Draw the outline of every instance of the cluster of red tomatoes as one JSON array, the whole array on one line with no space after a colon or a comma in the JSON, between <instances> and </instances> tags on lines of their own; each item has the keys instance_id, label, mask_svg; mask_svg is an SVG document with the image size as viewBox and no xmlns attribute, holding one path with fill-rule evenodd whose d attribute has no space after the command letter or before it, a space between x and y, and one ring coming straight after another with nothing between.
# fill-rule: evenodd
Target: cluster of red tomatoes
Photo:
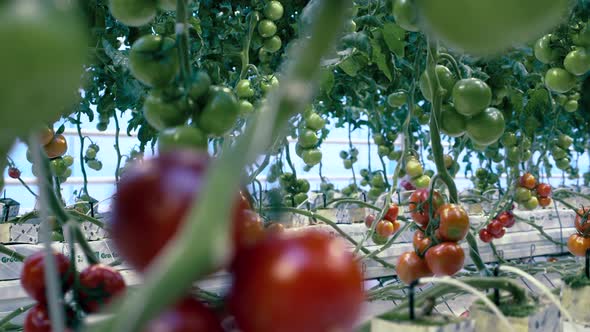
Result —
<instances>
[{"instance_id":1,"label":"cluster of red tomatoes","mask_svg":"<svg viewBox=\"0 0 590 332\"><path fill-rule=\"evenodd\" d=\"M407 251L399 257L396 268L399 279L408 284L420 278L435 275L440 276L453 275L462 269L466 255L458 242L464 239L469 230L469 217L467 213L459 204L445 204L442 196L436 191L432 192L431 204L429 200L430 192L426 189L418 189L411 196L409 200L409 211L411 217L418 227L413 238L414 251ZM429 230L434 232L432 237L426 235ZM431 207L433 211L434 221L430 217ZM433 225L429 226L432 221Z\"/></svg>"},{"instance_id":2,"label":"cluster of red tomatoes","mask_svg":"<svg viewBox=\"0 0 590 332\"><path fill-rule=\"evenodd\" d=\"M78 306L86 313L95 313L104 305L108 304L112 299L125 291L126 285L120 273L111 267L100 264L90 265L77 275L70 263L70 259L60 253L54 252L53 254L58 272L62 295L72 289L75 294L73 303L64 305L68 327L70 328L76 325L79 319L74 309ZM37 302L27 313L24 324L24 332L51 332L51 323L47 306L46 287L44 275L45 271L44 252L40 251L30 256L25 260L20 279L23 288L29 296Z\"/></svg>"},{"instance_id":3,"label":"cluster of red tomatoes","mask_svg":"<svg viewBox=\"0 0 590 332\"><path fill-rule=\"evenodd\" d=\"M482 241L486 243L490 243L494 239L499 239L503 237L506 232L506 228L510 228L514 226L515 222L515 218L512 210L508 210L500 213L488 224L486 228L479 230L479 236Z\"/></svg>"},{"instance_id":4,"label":"cluster of red tomatoes","mask_svg":"<svg viewBox=\"0 0 590 332\"><path fill-rule=\"evenodd\" d=\"M515 198L517 202L529 210L533 210L539 206L546 207L550 205L552 201L550 197L551 193L551 185L544 183L538 183L535 177L531 173L526 173L520 177L517 189L516 188Z\"/></svg>"},{"instance_id":5,"label":"cluster of red tomatoes","mask_svg":"<svg viewBox=\"0 0 590 332\"><path fill-rule=\"evenodd\" d=\"M577 232L571 235L568 240L568 248L571 253L576 256L585 256L587 251L590 250L590 208L584 207L577 210L576 213L575 225Z\"/></svg>"},{"instance_id":6,"label":"cluster of red tomatoes","mask_svg":"<svg viewBox=\"0 0 590 332\"><path fill-rule=\"evenodd\" d=\"M378 245L384 244L388 241L389 237L395 234L400 229L401 225L397 219L399 214L399 206L396 204L391 204L388 210L383 219L379 221L375 227L375 232L372 238L373 242ZM369 214L365 219L365 223L366 227L370 229L372 225L376 218L375 214Z\"/></svg>"},{"instance_id":7,"label":"cluster of red tomatoes","mask_svg":"<svg viewBox=\"0 0 590 332\"><path fill-rule=\"evenodd\" d=\"M166 331L172 332L189 331L222 331L222 316L233 316L240 330L246 332L284 332L297 331L318 332L350 329L355 322L364 299L363 278L360 266L344 243L328 234L309 231L289 233L274 231L278 226L266 227L260 216L251 209L251 204L246 195L240 193L234 202L231 223L232 245L235 250L227 266L220 265L212 268L211 273L225 268L232 274L232 285L223 308L216 308L187 296L148 323L148 331L161 331L158 326L166 326ZM110 227L111 235L123 260L143 272L180 228L194 199L207 193L201 192L210 160L207 154L188 150L182 151L177 150L161 154L131 168L120 181L113 207L113 216ZM293 314L293 308L297 308L297 314Z\"/></svg>"}]
</instances>

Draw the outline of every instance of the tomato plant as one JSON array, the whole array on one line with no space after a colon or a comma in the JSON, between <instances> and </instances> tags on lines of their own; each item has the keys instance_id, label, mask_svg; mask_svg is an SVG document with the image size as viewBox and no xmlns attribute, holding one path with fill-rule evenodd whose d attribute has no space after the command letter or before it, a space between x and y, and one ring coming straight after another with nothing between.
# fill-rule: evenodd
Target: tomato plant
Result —
<instances>
[{"instance_id":1,"label":"tomato plant","mask_svg":"<svg viewBox=\"0 0 590 332\"><path fill-rule=\"evenodd\" d=\"M450 96L456 81L451 71L446 67L441 65L437 65L435 69L436 78L439 82L440 86L444 91L442 95L443 100ZM433 93L429 85L427 75L425 71L420 78L419 86L421 91L423 95L428 101L432 101L432 97Z\"/></svg>"},{"instance_id":2,"label":"tomato plant","mask_svg":"<svg viewBox=\"0 0 590 332\"><path fill-rule=\"evenodd\" d=\"M590 210L586 208L581 208L576 211L577 214L575 220L575 226L577 231L584 236L589 236L590 234Z\"/></svg>"},{"instance_id":3,"label":"tomato plant","mask_svg":"<svg viewBox=\"0 0 590 332\"><path fill-rule=\"evenodd\" d=\"M240 252L236 260L233 286L229 298L229 305L241 330L262 332L269 331L326 331L336 329L351 329L360 311L364 297L360 267L342 243L326 234L309 231L282 238L270 237L247 249ZM290 310L295 305L300 313L294 316ZM278 274L274 271L285 271L289 275ZM288 264L288 271L283 268Z\"/></svg>"},{"instance_id":4,"label":"tomato plant","mask_svg":"<svg viewBox=\"0 0 590 332\"><path fill-rule=\"evenodd\" d=\"M484 228L479 231L479 236L482 242L483 241L485 243L489 243L492 241L493 237L493 236L488 230Z\"/></svg>"},{"instance_id":5,"label":"tomato plant","mask_svg":"<svg viewBox=\"0 0 590 332\"><path fill-rule=\"evenodd\" d=\"M490 145L498 141L505 131L505 120L502 112L495 108L490 107L468 120L466 126L466 132L473 142L485 146Z\"/></svg>"},{"instance_id":6,"label":"tomato plant","mask_svg":"<svg viewBox=\"0 0 590 332\"><path fill-rule=\"evenodd\" d=\"M418 31L419 29L417 26L418 16L416 6L414 0L394 0L393 3L393 15L396 23L404 29L408 31Z\"/></svg>"},{"instance_id":7,"label":"tomato plant","mask_svg":"<svg viewBox=\"0 0 590 332\"><path fill-rule=\"evenodd\" d=\"M563 69L559 68L550 68L545 75L545 83L547 87L551 90L555 92L561 93L565 93L569 91L574 87L576 83L574 75Z\"/></svg>"},{"instance_id":8,"label":"tomato plant","mask_svg":"<svg viewBox=\"0 0 590 332\"><path fill-rule=\"evenodd\" d=\"M537 182L535 177L531 174L529 173L525 173L522 177L521 175L519 182L520 186L528 189L533 190L537 186Z\"/></svg>"},{"instance_id":9,"label":"tomato plant","mask_svg":"<svg viewBox=\"0 0 590 332\"><path fill-rule=\"evenodd\" d=\"M44 251L39 251L29 256L28 256L24 262L20 277L20 284L28 295L40 303L46 303L46 288L44 276L45 270L44 255ZM70 263L67 257L60 253L54 252L53 256L56 262L62 293L68 291L73 282L73 271L70 270Z\"/></svg>"},{"instance_id":10,"label":"tomato plant","mask_svg":"<svg viewBox=\"0 0 590 332\"><path fill-rule=\"evenodd\" d=\"M399 206L396 204L390 204L390 205L384 217L387 220L393 222L397 220L399 213Z\"/></svg>"},{"instance_id":11,"label":"tomato plant","mask_svg":"<svg viewBox=\"0 0 590 332\"><path fill-rule=\"evenodd\" d=\"M433 274L426 262L423 258L419 256L414 251L406 252L399 256L396 266L396 272L399 279L406 284L410 284L414 281L420 278L432 276Z\"/></svg>"},{"instance_id":12,"label":"tomato plant","mask_svg":"<svg viewBox=\"0 0 590 332\"><path fill-rule=\"evenodd\" d=\"M586 237L582 235L578 234L572 234L569 238L567 243L570 253L575 256L585 256L587 250L590 250L590 237Z\"/></svg>"},{"instance_id":13,"label":"tomato plant","mask_svg":"<svg viewBox=\"0 0 590 332\"><path fill-rule=\"evenodd\" d=\"M120 296L124 292L126 287L125 282L121 274L113 268L109 266L100 264L96 264L88 267L79 274L80 300L81 307L88 313L98 312L100 308L106 305L116 296Z\"/></svg>"},{"instance_id":14,"label":"tomato plant","mask_svg":"<svg viewBox=\"0 0 590 332\"><path fill-rule=\"evenodd\" d=\"M231 90L222 87L212 86L209 93L210 98L207 104L200 114L199 119L199 125L202 130L217 136L221 136L234 127L237 118L239 114L239 105L235 96Z\"/></svg>"},{"instance_id":15,"label":"tomato plant","mask_svg":"<svg viewBox=\"0 0 590 332\"><path fill-rule=\"evenodd\" d=\"M46 145L43 148L46 154L50 159L57 158L63 156L67 152L68 146L65 136L61 135L55 135L51 141Z\"/></svg>"},{"instance_id":16,"label":"tomato plant","mask_svg":"<svg viewBox=\"0 0 590 332\"><path fill-rule=\"evenodd\" d=\"M426 251L431 245L432 241L430 238L426 237L423 231L419 229L415 231L413 238L413 244L414 248L419 255L423 255Z\"/></svg>"},{"instance_id":17,"label":"tomato plant","mask_svg":"<svg viewBox=\"0 0 590 332\"><path fill-rule=\"evenodd\" d=\"M458 113L465 116L474 116L484 111L488 107L491 102L492 94L490 87L482 80L475 78L461 79L453 86L452 94L455 108Z\"/></svg>"},{"instance_id":18,"label":"tomato plant","mask_svg":"<svg viewBox=\"0 0 590 332\"><path fill-rule=\"evenodd\" d=\"M158 35L146 35L134 42L129 54L129 68L132 74L140 81L148 86L157 87L164 87L172 81L178 73L179 67L178 57L176 55L175 41L171 38ZM116 2L124 2L118 0Z\"/></svg>"},{"instance_id":19,"label":"tomato plant","mask_svg":"<svg viewBox=\"0 0 590 332\"><path fill-rule=\"evenodd\" d=\"M444 204L437 210L436 214L440 220L439 227L440 237L442 241L448 241L455 242L463 240L469 231L469 217L466 211L461 206L453 204Z\"/></svg>"},{"instance_id":20,"label":"tomato plant","mask_svg":"<svg viewBox=\"0 0 590 332\"><path fill-rule=\"evenodd\" d=\"M429 223L430 217L430 206L428 202L429 192L427 189L418 189L409 197L409 211L412 218L419 226L425 227ZM433 201L433 207L435 211L444 203L442 197L439 192L434 192L432 197Z\"/></svg>"}]
</instances>

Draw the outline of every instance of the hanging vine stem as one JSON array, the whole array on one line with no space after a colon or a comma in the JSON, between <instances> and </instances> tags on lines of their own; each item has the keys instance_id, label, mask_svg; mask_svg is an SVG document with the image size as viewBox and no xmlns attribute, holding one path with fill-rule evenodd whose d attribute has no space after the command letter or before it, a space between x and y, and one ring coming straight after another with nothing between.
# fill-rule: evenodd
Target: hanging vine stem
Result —
<instances>
[{"instance_id":1,"label":"hanging vine stem","mask_svg":"<svg viewBox=\"0 0 590 332\"><path fill-rule=\"evenodd\" d=\"M250 65L249 60L249 54L251 41L257 24L260 18L258 12L254 11L249 13L247 17L248 21L248 32L245 39L243 48L240 54L242 65L240 76L240 80L245 78Z\"/></svg>"},{"instance_id":2,"label":"hanging vine stem","mask_svg":"<svg viewBox=\"0 0 590 332\"><path fill-rule=\"evenodd\" d=\"M177 0L176 17L176 25L175 30L177 38L178 52L180 61L181 77L184 83L186 89L191 85L191 78L190 53L188 33L187 29L188 25L188 5L187 0Z\"/></svg>"},{"instance_id":3,"label":"hanging vine stem","mask_svg":"<svg viewBox=\"0 0 590 332\"><path fill-rule=\"evenodd\" d=\"M296 179L296 170L292 162L290 155L290 144L287 140L284 148L285 152L285 157L288 164L292 172Z\"/></svg>"},{"instance_id":4,"label":"hanging vine stem","mask_svg":"<svg viewBox=\"0 0 590 332\"><path fill-rule=\"evenodd\" d=\"M40 197L29 187L29 185L24 182L24 181L19 175L18 180L27 190L30 193L36 198Z\"/></svg>"},{"instance_id":5,"label":"hanging vine stem","mask_svg":"<svg viewBox=\"0 0 590 332\"><path fill-rule=\"evenodd\" d=\"M115 180L117 184L119 181L120 173L120 169L122 158L122 156L120 150L119 140L120 132L120 128L119 121L117 116L117 112L115 110L114 114L115 130L115 142L114 147L116 152L117 158L116 168L115 171Z\"/></svg>"},{"instance_id":6,"label":"hanging vine stem","mask_svg":"<svg viewBox=\"0 0 590 332\"><path fill-rule=\"evenodd\" d=\"M435 70L438 60L438 44L428 41L426 74L432 95L432 109L430 121L430 134L432 151L437 171L441 179L447 186L449 193L451 203L458 203L458 195L456 185L447 170L444 163L444 153L439 130L440 116L442 103L440 91L440 84ZM470 248L470 257L480 272L490 275L490 272L482 261L477 245L477 241L471 232L468 232L466 238Z\"/></svg>"},{"instance_id":7,"label":"hanging vine stem","mask_svg":"<svg viewBox=\"0 0 590 332\"><path fill-rule=\"evenodd\" d=\"M224 208L225 203L238 191L243 167L251 162L273 142L275 138L283 135L289 118L302 112L313 95L309 82L313 80L320 67L320 61L330 50L344 22L345 12L353 3L349 0L325 0L320 2L308 31L309 38L302 39L300 44L290 51L284 68L281 85L269 94L261 112L257 113L254 121L249 122L243 133L231 146L228 142L219 158L213 160L203 184L203 191L210 195L201 195L195 199L177 236L165 247L148 268L141 289L128 295L121 303L112 305L105 309L116 314L88 325L85 331L118 332L139 331L142 325L181 296L195 279L208 273L213 267L228 261L230 254L230 211ZM194 241L195 237L199 237L200 241Z\"/></svg>"},{"instance_id":8,"label":"hanging vine stem","mask_svg":"<svg viewBox=\"0 0 590 332\"><path fill-rule=\"evenodd\" d=\"M351 136L352 131L350 122L348 122L348 135L349 149L351 152L353 148ZM357 184L356 177L354 167L354 162L353 164L351 159L351 170L353 178L353 183L357 188ZM385 181L387 182L386 175L385 177Z\"/></svg>"},{"instance_id":9,"label":"hanging vine stem","mask_svg":"<svg viewBox=\"0 0 590 332\"><path fill-rule=\"evenodd\" d=\"M10 257L8 258L13 258L21 262L25 260L26 258L27 257L11 249L0 243L0 253L4 254L5 255Z\"/></svg>"},{"instance_id":10,"label":"hanging vine stem","mask_svg":"<svg viewBox=\"0 0 590 332\"><path fill-rule=\"evenodd\" d=\"M6 326L13 319L24 313L36 305L34 304L30 304L25 306L20 307L3 317L0 321L0 331L4 331L4 326Z\"/></svg>"},{"instance_id":11,"label":"hanging vine stem","mask_svg":"<svg viewBox=\"0 0 590 332\"><path fill-rule=\"evenodd\" d=\"M82 112L79 111L77 115L77 119L76 123L78 136L80 141L80 151L79 155L80 161L80 166L83 177L83 188L84 194L89 195L88 192L88 182L87 175L85 167L84 154L84 144L85 138L82 134L81 125L81 116Z\"/></svg>"}]
</instances>

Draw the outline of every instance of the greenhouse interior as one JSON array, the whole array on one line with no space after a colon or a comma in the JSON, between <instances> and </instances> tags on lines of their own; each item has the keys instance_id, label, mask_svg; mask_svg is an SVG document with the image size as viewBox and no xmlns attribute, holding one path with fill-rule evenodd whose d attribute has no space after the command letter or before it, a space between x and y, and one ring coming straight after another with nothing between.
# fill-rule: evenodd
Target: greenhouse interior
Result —
<instances>
[{"instance_id":1,"label":"greenhouse interior","mask_svg":"<svg viewBox=\"0 0 590 332\"><path fill-rule=\"evenodd\" d=\"M53 332L464 332L590 331L590 0L0 0L0 43L4 46L0 69L0 331Z\"/></svg>"}]
</instances>

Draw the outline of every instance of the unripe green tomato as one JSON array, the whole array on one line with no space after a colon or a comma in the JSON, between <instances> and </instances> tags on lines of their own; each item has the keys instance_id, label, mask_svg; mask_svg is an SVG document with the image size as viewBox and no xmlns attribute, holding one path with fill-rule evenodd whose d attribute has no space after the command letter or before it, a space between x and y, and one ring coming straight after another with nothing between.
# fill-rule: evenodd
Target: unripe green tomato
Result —
<instances>
[{"instance_id":1,"label":"unripe green tomato","mask_svg":"<svg viewBox=\"0 0 590 332\"><path fill-rule=\"evenodd\" d=\"M101 161L94 159L93 160L89 160L87 163L88 167L96 171L100 171L102 169L102 165L103 166Z\"/></svg>"},{"instance_id":2,"label":"unripe green tomato","mask_svg":"<svg viewBox=\"0 0 590 332\"><path fill-rule=\"evenodd\" d=\"M284 9L282 4L278 1L271 1L266 4L266 5L263 12L265 17L270 20L275 21L279 20L283 15L284 13Z\"/></svg>"},{"instance_id":3,"label":"unripe green tomato","mask_svg":"<svg viewBox=\"0 0 590 332\"><path fill-rule=\"evenodd\" d=\"M513 132L505 132L501 139L502 143L505 147L512 147L517 145L517 137L515 133Z\"/></svg>"},{"instance_id":4,"label":"unripe green tomato","mask_svg":"<svg viewBox=\"0 0 590 332\"><path fill-rule=\"evenodd\" d=\"M529 161L532 156L532 151L529 149L524 149L522 152L521 160L524 162L525 161Z\"/></svg>"},{"instance_id":5,"label":"unripe green tomato","mask_svg":"<svg viewBox=\"0 0 590 332\"><path fill-rule=\"evenodd\" d=\"M239 103L240 114L243 116L245 116L253 113L254 111L254 106L249 101L245 100L240 100Z\"/></svg>"},{"instance_id":6,"label":"unripe green tomato","mask_svg":"<svg viewBox=\"0 0 590 332\"><path fill-rule=\"evenodd\" d=\"M555 99L558 104L562 106L564 106L568 101L569 100L567 96L563 94L558 94Z\"/></svg>"},{"instance_id":7,"label":"unripe green tomato","mask_svg":"<svg viewBox=\"0 0 590 332\"><path fill-rule=\"evenodd\" d=\"M506 148L506 158L510 161L516 163L518 163L520 160L520 150L518 147L514 146L512 147L510 147Z\"/></svg>"},{"instance_id":8,"label":"unripe green tomato","mask_svg":"<svg viewBox=\"0 0 590 332\"><path fill-rule=\"evenodd\" d=\"M260 48L259 50L258 57L260 62L263 63L267 63L271 61L273 57L273 55L265 50L264 48Z\"/></svg>"},{"instance_id":9,"label":"unripe green tomato","mask_svg":"<svg viewBox=\"0 0 590 332\"><path fill-rule=\"evenodd\" d=\"M417 9L415 4L415 0L394 0L393 7L393 15L396 23L405 30L415 32L420 30L417 25L418 19L418 14Z\"/></svg>"},{"instance_id":10,"label":"unripe green tomato","mask_svg":"<svg viewBox=\"0 0 590 332\"><path fill-rule=\"evenodd\" d=\"M546 72L545 77L545 83L548 89L555 92L561 93L565 93L571 90L576 84L576 80L574 75L564 69L560 68L551 68Z\"/></svg>"},{"instance_id":11,"label":"unripe green tomato","mask_svg":"<svg viewBox=\"0 0 590 332\"><path fill-rule=\"evenodd\" d=\"M299 193L294 196L295 204L298 205L302 204L304 202L308 199L308 195L305 193Z\"/></svg>"},{"instance_id":12,"label":"unripe green tomato","mask_svg":"<svg viewBox=\"0 0 590 332\"><path fill-rule=\"evenodd\" d=\"M450 70L446 67L442 65L436 65L435 69L436 77L432 79L438 79L440 89L444 90L444 94L441 96L442 100L447 99L450 95L455 84L456 80L454 76ZM420 78L419 84L420 90L425 99L432 102L432 93L429 82L427 77L427 73L428 72L424 71Z\"/></svg>"},{"instance_id":13,"label":"unripe green tomato","mask_svg":"<svg viewBox=\"0 0 590 332\"><path fill-rule=\"evenodd\" d=\"M67 167L68 167L72 166L74 162L74 158L70 155L66 155L62 158L66 166Z\"/></svg>"},{"instance_id":14,"label":"unripe green tomato","mask_svg":"<svg viewBox=\"0 0 590 332\"><path fill-rule=\"evenodd\" d=\"M573 138L572 138L569 136L564 134L560 134L558 137L557 141L557 145L563 149L568 149L573 143Z\"/></svg>"},{"instance_id":15,"label":"unripe green tomato","mask_svg":"<svg viewBox=\"0 0 590 332\"><path fill-rule=\"evenodd\" d=\"M353 191L351 187L349 186L347 186L343 188L341 192L342 192L342 194L346 196L350 196L351 195Z\"/></svg>"},{"instance_id":16,"label":"unripe green tomato","mask_svg":"<svg viewBox=\"0 0 590 332\"><path fill-rule=\"evenodd\" d=\"M497 155L492 158L492 161L496 163L499 163L503 161L504 160L504 156L502 154L498 153Z\"/></svg>"},{"instance_id":17,"label":"unripe green tomato","mask_svg":"<svg viewBox=\"0 0 590 332\"><path fill-rule=\"evenodd\" d=\"M246 79L241 79L238 83L236 87L236 95L240 98L250 98L254 96L254 90L252 89L250 81Z\"/></svg>"},{"instance_id":18,"label":"unripe green tomato","mask_svg":"<svg viewBox=\"0 0 590 332\"><path fill-rule=\"evenodd\" d=\"M341 159L348 159L349 155L347 151L341 150L343 151L340 151L339 155Z\"/></svg>"},{"instance_id":19,"label":"unripe green tomato","mask_svg":"<svg viewBox=\"0 0 590 332\"><path fill-rule=\"evenodd\" d=\"M413 180L414 186L419 189L429 188L431 178L427 175L425 174Z\"/></svg>"},{"instance_id":20,"label":"unripe green tomato","mask_svg":"<svg viewBox=\"0 0 590 332\"><path fill-rule=\"evenodd\" d=\"M403 106L407 101L407 93L403 91L396 91L388 96L387 101L387 102L391 107L395 108Z\"/></svg>"},{"instance_id":21,"label":"unripe green tomato","mask_svg":"<svg viewBox=\"0 0 590 332\"><path fill-rule=\"evenodd\" d=\"M310 184L308 180L304 179L298 179L297 182L297 187L299 191L299 192L306 193L310 190Z\"/></svg>"},{"instance_id":22,"label":"unripe green tomato","mask_svg":"<svg viewBox=\"0 0 590 332\"><path fill-rule=\"evenodd\" d=\"M567 157L563 158L562 158L555 161L556 165L557 168L561 170L567 170L570 166L570 164L571 160Z\"/></svg>"},{"instance_id":23,"label":"unripe green tomato","mask_svg":"<svg viewBox=\"0 0 590 332\"><path fill-rule=\"evenodd\" d=\"M62 175L62 177L66 179L70 177L72 174L72 169L70 168L66 168L66 169Z\"/></svg>"},{"instance_id":24,"label":"unripe green tomato","mask_svg":"<svg viewBox=\"0 0 590 332\"><path fill-rule=\"evenodd\" d=\"M109 7L111 13L113 17L125 25L134 27L138 27L146 24L153 20L156 15L157 10L156 7L156 1L134 0L110 0Z\"/></svg>"},{"instance_id":25,"label":"unripe green tomato","mask_svg":"<svg viewBox=\"0 0 590 332\"><path fill-rule=\"evenodd\" d=\"M576 101L580 100L581 96L580 93L576 92L574 93L573 93L569 96L569 100L576 100Z\"/></svg>"},{"instance_id":26,"label":"unripe green tomato","mask_svg":"<svg viewBox=\"0 0 590 332\"><path fill-rule=\"evenodd\" d=\"M382 188L385 186L385 182L383 176L380 174L382 173L376 173L371 180L371 185L378 188Z\"/></svg>"},{"instance_id":27,"label":"unripe green tomato","mask_svg":"<svg viewBox=\"0 0 590 332\"><path fill-rule=\"evenodd\" d=\"M345 169L350 169L352 168L352 164L353 164L351 160L350 159L347 159L343 160L343 165Z\"/></svg>"},{"instance_id":28,"label":"unripe green tomato","mask_svg":"<svg viewBox=\"0 0 590 332\"><path fill-rule=\"evenodd\" d=\"M562 148L558 146L554 146L551 150L551 155L553 156L554 160L557 160L568 157L567 156L567 151Z\"/></svg>"},{"instance_id":29,"label":"unripe green tomato","mask_svg":"<svg viewBox=\"0 0 590 332\"><path fill-rule=\"evenodd\" d=\"M364 178L368 177L369 176L369 172L368 169L363 168L363 169L360 170L359 174Z\"/></svg>"},{"instance_id":30,"label":"unripe green tomato","mask_svg":"<svg viewBox=\"0 0 590 332\"><path fill-rule=\"evenodd\" d=\"M459 114L466 116L475 116L482 112L491 104L492 92L489 86L482 80L475 78L468 78L457 81L453 88L452 93L455 108Z\"/></svg>"},{"instance_id":31,"label":"unripe green tomato","mask_svg":"<svg viewBox=\"0 0 590 332\"><path fill-rule=\"evenodd\" d=\"M263 47L265 51L270 53L274 53L280 50L282 46L282 42L280 38L280 37L276 35L270 38L269 38L264 41Z\"/></svg>"},{"instance_id":32,"label":"unripe green tomato","mask_svg":"<svg viewBox=\"0 0 590 332\"><path fill-rule=\"evenodd\" d=\"M307 117L305 119L305 123L307 128L315 131L319 131L325 127L326 122L320 115L316 113L312 113Z\"/></svg>"},{"instance_id":33,"label":"unripe green tomato","mask_svg":"<svg viewBox=\"0 0 590 332\"><path fill-rule=\"evenodd\" d=\"M567 112L571 113L576 112L579 106L578 101L574 100L570 100L565 103L564 108Z\"/></svg>"},{"instance_id":34,"label":"unripe green tomato","mask_svg":"<svg viewBox=\"0 0 590 332\"><path fill-rule=\"evenodd\" d=\"M376 133L374 134L373 135L373 140L375 144L379 145L383 145L385 142L385 140L382 134Z\"/></svg>"},{"instance_id":35,"label":"unripe green tomato","mask_svg":"<svg viewBox=\"0 0 590 332\"><path fill-rule=\"evenodd\" d=\"M406 163L405 170L408 175L413 178L420 176L423 174L423 169L422 164L418 161L414 159L411 159Z\"/></svg>"},{"instance_id":36,"label":"unripe green tomato","mask_svg":"<svg viewBox=\"0 0 590 332\"><path fill-rule=\"evenodd\" d=\"M106 131L108 127L108 123L104 122L98 122L96 126L96 129L101 132L102 132Z\"/></svg>"},{"instance_id":37,"label":"unripe green tomato","mask_svg":"<svg viewBox=\"0 0 590 332\"><path fill-rule=\"evenodd\" d=\"M274 76L266 76L259 85L264 93L267 93L273 89L278 88L279 84L278 78L277 77L273 75Z\"/></svg>"},{"instance_id":38,"label":"unripe green tomato","mask_svg":"<svg viewBox=\"0 0 590 332\"><path fill-rule=\"evenodd\" d=\"M322 158L322 152L318 149L311 149L307 150L304 150L302 154L302 158L305 164L309 166L314 166L320 163L320 162Z\"/></svg>"},{"instance_id":39,"label":"unripe green tomato","mask_svg":"<svg viewBox=\"0 0 590 332\"><path fill-rule=\"evenodd\" d=\"M158 140L158 150L160 153L176 149L188 148L198 150L206 150L208 143L207 136L199 129L185 125L165 129L161 131Z\"/></svg>"},{"instance_id":40,"label":"unripe green tomato","mask_svg":"<svg viewBox=\"0 0 590 332\"><path fill-rule=\"evenodd\" d=\"M88 159L95 159L97 154L97 151L94 149L89 147L86 151L85 153L85 157Z\"/></svg>"},{"instance_id":41,"label":"unripe green tomato","mask_svg":"<svg viewBox=\"0 0 590 332\"><path fill-rule=\"evenodd\" d=\"M265 38L269 38L275 35L277 31L277 27L273 21L269 20L265 19L265 20L260 21L258 25L258 32L261 37Z\"/></svg>"},{"instance_id":42,"label":"unripe green tomato","mask_svg":"<svg viewBox=\"0 0 590 332\"><path fill-rule=\"evenodd\" d=\"M578 48L568 53L565 58L563 64L565 69L569 72L574 75L579 76L583 75L590 70L590 54L588 54L584 48Z\"/></svg>"},{"instance_id":43,"label":"unripe green tomato","mask_svg":"<svg viewBox=\"0 0 590 332\"><path fill-rule=\"evenodd\" d=\"M381 157L387 156L390 152L390 149L388 147L383 145L379 145L378 148L378 155Z\"/></svg>"},{"instance_id":44,"label":"unripe green tomato","mask_svg":"<svg viewBox=\"0 0 590 332\"><path fill-rule=\"evenodd\" d=\"M396 132L392 131L388 131L386 134L387 139L392 142L393 142L397 139L398 135Z\"/></svg>"},{"instance_id":45,"label":"unripe green tomato","mask_svg":"<svg viewBox=\"0 0 590 332\"><path fill-rule=\"evenodd\" d=\"M298 142L302 148L306 149L315 147L319 140L315 132L311 130L305 129L300 134L298 138Z\"/></svg>"},{"instance_id":46,"label":"unripe green tomato","mask_svg":"<svg viewBox=\"0 0 590 332\"><path fill-rule=\"evenodd\" d=\"M368 181L366 179L362 179L360 182L360 185L363 186L368 186Z\"/></svg>"},{"instance_id":47,"label":"unripe green tomato","mask_svg":"<svg viewBox=\"0 0 590 332\"><path fill-rule=\"evenodd\" d=\"M545 64L549 64L559 59L559 52L555 49L551 48L550 44L552 36L551 34L548 34L538 39L534 46L534 54L537 59L541 62Z\"/></svg>"},{"instance_id":48,"label":"unripe green tomato","mask_svg":"<svg viewBox=\"0 0 590 332\"><path fill-rule=\"evenodd\" d=\"M401 151L391 151L388 156L388 159L392 161L396 161L400 160L401 156Z\"/></svg>"},{"instance_id":49,"label":"unripe green tomato","mask_svg":"<svg viewBox=\"0 0 590 332\"><path fill-rule=\"evenodd\" d=\"M534 196L530 198L530 199L523 203L523 205L526 209L531 210L533 210L537 208L539 204L538 198Z\"/></svg>"},{"instance_id":50,"label":"unripe green tomato","mask_svg":"<svg viewBox=\"0 0 590 332\"><path fill-rule=\"evenodd\" d=\"M62 158L57 158L50 161L50 168L53 175L58 177L62 176L67 168Z\"/></svg>"},{"instance_id":51,"label":"unripe green tomato","mask_svg":"<svg viewBox=\"0 0 590 332\"><path fill-rule=\"evenodd\" d=\"M532 195L531 191L529 189L522 187L518 187L516 190L515 197L516 201L520 203L523 203L531 199Z\"/></svg>"},{"instance_id":52,"label":"unripe green tomato","mask_svg":"<svg viewBox=\"0 0 590 332\"><path fill-rule=\"evenodd\" d=\"M202 98L206 97L212 84L210 76L204 71L198 71L194 76L193 81L188 92L189 96L192 100L196 101Z\"/></svg>"},{"instance_id":53,"label":"unripe green tomato","mask_svg":"<svg viewBox=\"0 0 590 332\"><path fill-rule=\"evenodd\" d=\"M368 194L367 195L369 200L373 201L377 200L382 193L381 189L377 188L371 188L368 192ZM377 234L376 232L373 234Z\"/></svg>"},{"instance_id":54,"label":"unripe green tomato","mask_svg":"<svg viewBox=\"0 0 590 332\"><path fill-rule=\"evenodd\" d=\"M424 113L419 116L418 121L421 125L425 125L429 124L430 120L430 116L431 115Z\"/></svg>"}]
</instances>

